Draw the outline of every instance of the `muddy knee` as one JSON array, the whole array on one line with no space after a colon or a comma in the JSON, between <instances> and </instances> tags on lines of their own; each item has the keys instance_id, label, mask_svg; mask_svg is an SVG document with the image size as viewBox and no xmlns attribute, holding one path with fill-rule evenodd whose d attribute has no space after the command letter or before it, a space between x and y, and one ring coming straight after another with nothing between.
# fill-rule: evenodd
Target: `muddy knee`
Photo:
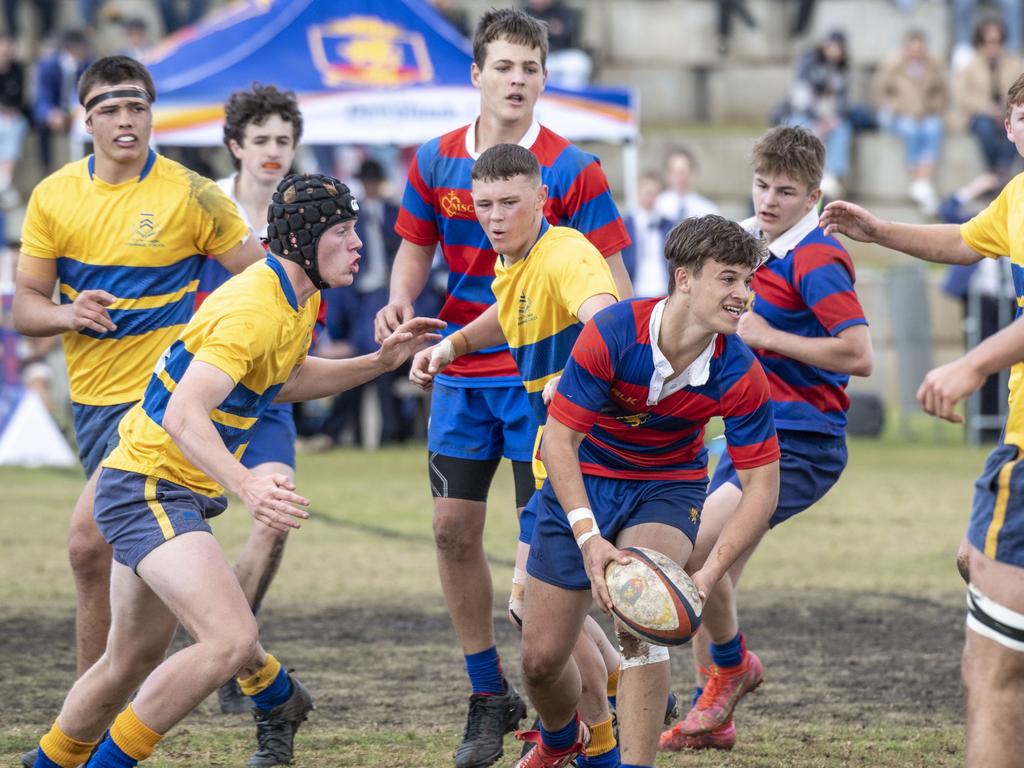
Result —
<instances>
[{"instance_id":1,"label":"muddy knee","mask_svg":"<svg viewBox=\"0 0 1024 768\"><path fill-rule=\"evenodd\" d=\"M666 647L653 645L631 634L616 623L616 634L619 645L621 657L621 670L624 671L630 668L662 663L670 660L669 652Z\"/></svg>"}]
</instances>

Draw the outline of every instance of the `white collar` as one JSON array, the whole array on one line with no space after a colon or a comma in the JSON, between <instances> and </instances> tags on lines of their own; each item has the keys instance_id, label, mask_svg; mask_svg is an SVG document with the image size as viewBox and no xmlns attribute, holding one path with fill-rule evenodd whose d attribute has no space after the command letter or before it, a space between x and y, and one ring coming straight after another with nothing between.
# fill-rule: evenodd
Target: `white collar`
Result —
<instances>
[{"instance_id":1,"label":"white collar","mask_svg":"<svg viewBox=\"0 0 1024 768\"><path fill-rule=\"evenodd\" d=\"M658 381L659 396L653 402L660 400L661 383L673 375L672 365L662 352L658 344L661 322L665 305L668 299L659 300L652 311L649 324L649 333L655 371L652 380L652 384ZM689 386L703 386L709 380L711 359L712 359L718 334L714 334L708 345L680 375L672 381L673 389Z\"/></svg>"},{"instance_id":2,"label":"white collar","mask_svg":"<svg viewBox=\"0 0 1024 768\"><path fill-rule=\"evenodd\" d=\"M475 129L480 116L467 127L465 142L466 151L472 159L477 160L481 153L476 151ZM541 128L540 124L535 119L524 135L519 141L518 145L527 149L531 148L537 139Z\"/></svg>"},{"instance_id":3,"label":"white collar","mask_svg":"<svg viewBox=\"0 0 1024 768\"><path fill-rule=\"evenodd\" d=\"M820 219L820 215L816 205L799 221L773 241L768 247L768 251L777 258L783 258L817 227ZM741 224L748 232L764 236L757 224L756 216L744 220Z\"/></svg>"}]
</instances>

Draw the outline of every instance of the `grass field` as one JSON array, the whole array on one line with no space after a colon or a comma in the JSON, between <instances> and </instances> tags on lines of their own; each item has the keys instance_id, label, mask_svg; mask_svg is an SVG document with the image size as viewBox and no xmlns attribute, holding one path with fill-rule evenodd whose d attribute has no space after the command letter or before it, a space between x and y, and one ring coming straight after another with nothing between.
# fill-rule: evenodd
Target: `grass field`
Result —
<instances>
[{"instance_id":1,"label":"grass field","mask_svg":"<svg viewBox=\"0 0 1024 768\"><path fill-rule=\"evenodd\" d=\"M740 617L749 641L765 662L767 683L736 712L739 743L731 754L660 755L658 766L794 766L933 767L962 765L962 699L958 671L964 607L953 556L967 519L972 485L986 451L963 447L952 437L942 444L852 441L850 466L839 486L817 507L769 535L744 575ZM448 766L461 731L467 686L439 590L434 564L424 452L417 446L371 453L348 451L300 456L299 489L313 500L314 516L289 542L284 564L261 614L265 645L308 682L319 707L297 738L296 766ZM0 469L0 702L0 765L15 765L16 754L33 744L52 719L73 679L72 585L64 551L67 515L82 483L78 473ZM241 766L253 747L253 728L248 720L223 716L210 701L169 735L147 766ZM517 639L503 617L515 535L510 476L503 469L496 483L486 539L495 577L495 615L505 670L518 680ZM249 525L241 506L235 503L214 525L228 554L237 552ZM684 648L673 655L675 689L690 690L690 655ZM518 748L509 739L501 766L511 765Z\"/></svg>"}]
</instances>

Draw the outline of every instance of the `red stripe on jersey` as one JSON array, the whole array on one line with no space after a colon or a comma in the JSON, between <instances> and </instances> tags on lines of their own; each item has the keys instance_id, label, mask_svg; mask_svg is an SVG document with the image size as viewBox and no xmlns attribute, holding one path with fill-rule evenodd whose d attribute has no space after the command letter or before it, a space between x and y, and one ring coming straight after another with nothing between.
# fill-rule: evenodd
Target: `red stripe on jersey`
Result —
<instances>
[{"instance_id":1,"label":"red stripe on jersey","mask_svg":"<svg viewBox=\"0 0 1024 768\"><path fill-rule=\"evenodd\" d=\"M475 124L471 124L450 132L440 137L439 142L439 154L445 157L467 157L466 144L466 135L469 130L475 130Z\"/></svg>"},{"instance_id":2,"label":"red stripe on jersey","mask_svg":"<svg viewBox=\"0 0 1024 768\"><path fill-rule=\"evenodd\" d=\"M652 471L632 471L605 467L597 464L581 462L580 466L582 474L596 476L644 481L657 480L701 480L706 479L707 475L706 469L702 468L692 469Z\"/></svg>"},{"instance_id":3,"label":"red stripe on jersey","mask_svg":"<svg viewBox=\"0 0 1024 768\"><path fill-rule=\"evenodd\" d=\"M196 291L196 298L195 309L198 309L200 306L213 291Z\"/></svg>"},{"instance_id":4,"label":"red stripe on jersey","mask_svg":"<svg viewBox=\"0 0 1024 768\"><path fill-rule=\"evenodd\" d=\"M587 238L601 253L606 258L619 252L630 245L631 241L620 217L585 234Z\"/></svg>"},{"instance_id":5,"label":"red stripe on jersey","mask_svg":"<svg viewBox=\"0 0 1024 768\"><path fill-rule=\"evenodd\" d=\"M540 166L548 167L552 166L561 154L571 143L567 140L542 125L540 131L530 150L537 156Z\"/></svg>"},{"instance_id":6,"label":"red stripe on jersey","mask_svg":"<svg viewBox=\"0 0 1024 768\"><path fill-rule=\"evenodd\" d=\"M765 465L780 459L781 454L776 434L769 439L755 444L743 446L728 445L729 455L737 469L750 469Z\"/></svg>"},{"instance_id":7,"label":"red stripe on jersey","mask_svg":"<svg viewBox=\"0 0 1024 768\"><path fill-rule=\"evenodd\" d=\"M449 296L438 315L439 319L461 326L467 325L478 317L489 308L490 304L463 301Z\"/></svg>"},{"instance_id":8,"label":"red stripe on jersey","mask_svg":"<svg viewBox=\"0 0 1024 768\"><path fill-rule=\"evenodd\" d=\"M830 331L840 324L852 320L864 318L864 311L854 290L834 293L820 300L811 308L814 314L826 329Z\"/></svg>"},{"instance_id":9,"label":"red stripe on jersey","mask_svg":"<svg viewBox=\"0 0 1024 768\"><path fill-rule=\"evenodd\" d=\"M507 351L490 353L475 353L459 357L444 370L444 375L458 378L509 377L520 378L519 373L511 354Z\"/></svg>"},{"instance_id":10,"label":"red stripe on jersey","mask_svg":"<svg viewBox=\"0 0 1024 768\"><path fill-rule=\"evenodd\" d=\"M598 414L581 407L557 392L549 407L548 414L549 419L553 419L578 432L587 433L598 417Z\"/></svg>"},{"instance_id":11,"label":"red stripe on jersey","mask_svg":"<svg viewBox=\"0 0 1024 768\"><path fill-rule=\"evenodd\" d=\"M637 343L643 345L650 345L651 341L650 332L650 320L654 306L659 300L655 299L646 301L635 301L630 304L633 312Z\"/></svg>"},{"instance_id":12,"label":"red stripe on jersey","mask_svg":"<svg viewBox=\"0 0 1024 768\"><path fill-rule=\"evenodd\" d=\"M446 261L450 272L475 276L494 277L494 267L497 256L495 252L489 248L485 249L469 246L464 246L445 243L443 248Z\"/></svg>"},{"instance_id":13,"label":"red stripe on jersey","mask_svg":"<svg viewBox=\"0 0 1024 768\"><path fill-rule=\"evenodd\" d=\"M755 273L752 288L757 297L761 298L779 309L794 311L804 309L802 299L792 286L780 275L767 269L762 268Z\"/></svg>"},{"instance_id":14,"label":"red stripe on jersey","mask_svg":"<svg viewBox=\"0 0 1024 768\"><path fill-rule=\"evenodd\" d=\"M845 412L849 405L849 399L844 390L825 384L818 385L811 387L797 387L790 384L774 373L768 373L768 379L771 387L772 399L784 402L806 402L820 412L839 411Z\"/></svg>"},{"instance_id":15,"label":"red stripe on jersey","mask_svg":"<svg viewBox=\"0 0 1024 768\"><path fill-rule=\"evenodd\" d=\"M767 393L764 386L766 374L762 366L754 361L747 370L721 397L722 414L729 415L746 414L754 412L757 408L767 401Z\"/></svg>"},{"instance_id":16,"label":"red stripe on jersey","mask_svg":"<svg viewBox=\"0 0 1024 768\"><path fill-rule=\"evenodd\" d=\"M855 274L853 264L848 254L843 251L825 244L807 244L795 250L796 257L793 266L793 284L798 287L804 276L817 268L833 263L840 264L849 274L851 279L855 279Z\"/></svg>"},{"instance_id":17,"label":"red stripe on jersey","mask_svg":"<svg viewBox=\"0 0 1024 768\"><path fill-rule=\"evenodd\" d=\"M562 198L566 206L572 209L577 209L590 200L606 191L607 180L601 167L597 162L592 162L581 170L567 191L563 194Z\"/></svg>"}]
</instances>

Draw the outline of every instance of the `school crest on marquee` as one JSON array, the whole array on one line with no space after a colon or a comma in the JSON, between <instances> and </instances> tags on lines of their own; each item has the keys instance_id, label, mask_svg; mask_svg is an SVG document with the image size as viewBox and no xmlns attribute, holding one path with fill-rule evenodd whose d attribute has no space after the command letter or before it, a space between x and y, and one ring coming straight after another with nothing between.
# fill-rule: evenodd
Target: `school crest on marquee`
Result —
<instances>
[{"instance_id":1,"label":"school crest on marquee","mask_svg":"<svg viewBox=\"0 0 1024 768\"><path fill-rule=\"evenodd\" d=\"M353 16L308 27L308 38L312 59L327 86L331 87L347 85L366 86L404 86L431 81L434 73L426 42L421 34L374 16Z\"/></svg>"}]
</instances>

